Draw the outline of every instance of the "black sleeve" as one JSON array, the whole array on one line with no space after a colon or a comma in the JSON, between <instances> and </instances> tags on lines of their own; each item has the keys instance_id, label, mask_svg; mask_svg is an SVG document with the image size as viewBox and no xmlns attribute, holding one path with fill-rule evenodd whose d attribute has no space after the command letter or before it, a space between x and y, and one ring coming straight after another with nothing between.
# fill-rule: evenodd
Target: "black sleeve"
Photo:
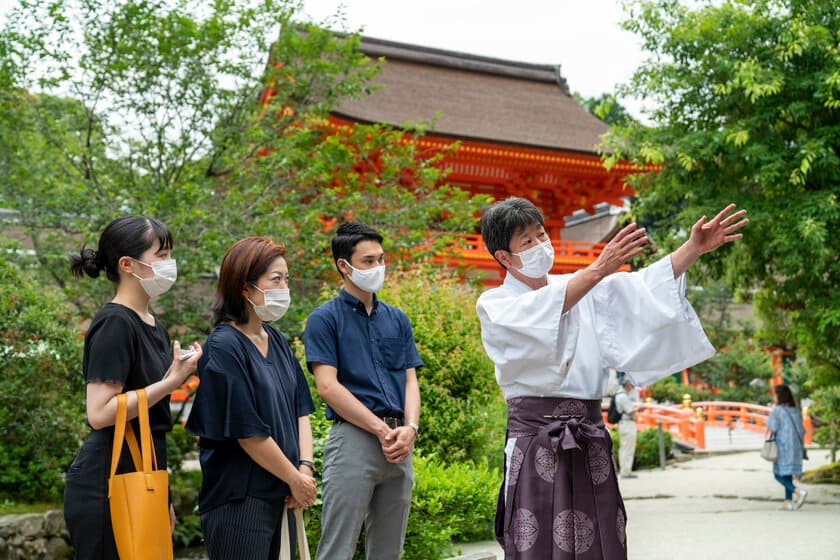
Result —
<instances>
[{"instance_id":1,"label":"black sleeve","mask_svg":"<svg viewBox=\"0 0 840 560\"><path fill-rule=\"evenodd\" d=\"M255 397L246 379L248 375L248 366L244 357L238 350L230 345L208 339L206 351L209 355L207 361L199 364L199 377L200 381L186 427L189 432L202 437L214 440L237 439L256 437L268 437L271 433L269 426L265 424L258 413Z\"/></svg>"},{"instance_id":2,"label":"black sleeve","mask_svg":"<svg viewBox=\"0 0 840 560\"><path fill-rule=\"evenodd\" d=\"M135 333L130 321L127 317L117 314L111 314L93 322L86 336L86 351L87 357L84 374L86 382L106 382L125 386L127 380L131 371L131 364L134 363L136 350L134 337Z\"/></svg>"}]
</instances>

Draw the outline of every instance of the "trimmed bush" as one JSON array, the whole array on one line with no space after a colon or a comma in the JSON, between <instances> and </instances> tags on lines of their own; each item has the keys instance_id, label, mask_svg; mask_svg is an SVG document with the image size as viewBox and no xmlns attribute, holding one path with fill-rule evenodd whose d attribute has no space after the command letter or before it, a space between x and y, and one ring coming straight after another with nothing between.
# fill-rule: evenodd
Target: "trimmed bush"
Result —
<instances>
[{"instance_id":1,"label":"trimmed bush","mask_svg":"<svg viewBox=\"0 0 840 560\"><path fill-rule=\"evenodd\" d=\"M416 344L425 365L418 373L422 404L422 436L417 443L418 450L427 455L435 454L441 460L448 463L464 460L481 461L488 458L494 465L500 466L505 435L506 409L501 393L495 381L493 364L486 355L481 342L480 325L474 308L479 293L477 289L439 270L420 267L401 276L391 278L381 294L383 301L400 308L408 314L413 327Z\"/></svg>"},{"instance_id":2,"label":"trimmed bush","mask_svg":"<svg viewBox=\"0 0 840 560\"><path fill-rule=\"evenodd\" d=\"M638 433L637 438L637 443L634 458L634 467L638 469L653 468L659 467L659 453L658 432L658 428L650 428ZM673 456L673 442L671 434L666 430L663 431L666 460Z\"/></svg>"},{"instance_id":3,"label":"trimmed bush","mask_svg":"<svg viewBox=\"0 0 840 560\"><path fill-rule=\"evenodd\" d=\"M637 434L636 448L634 454L634 470L642 469L659 468L658 428L650 428ZM664 437L665 453L666 459L673 457L673 442L671 434L667 431L663 431ZM616 463L618 465L620 441L617 429L610 429Z\"/></svg>"},{"instance_id":4,"label":"trimmed bush","mask_svg":"<svg viewBox=\"0 0 840 560\"><path fill-rule=\"evenodd\" d=\"M40 277L23 264L7 261L7 255L18 254L13 246L1 246L4 256L0 260L0 382L0 424L4 431L0 444L0 493L9 499L27 502L61 500L64 486L62 476L78 451L84 428L84 385L81 371L82 336L76 326L80 319L59 292L46 286Z\"/></svg>"},{"instance_id":5,"label":"trimmed bush","mask_svg":"<svg viewBox=\"0 0 840 560\"><path fill-rule=\"evenodd\" d=\"M495 508L502 476L498 469L490 468L486 462L475 464L468 462L447 465L434 457L425 457L415 454L412 459L414 469L415 483L403 554L403 560L426 560L444 557L448 554L454 554L456 546L453 542L469 542L492 539ZM321 505L320 498L313 507L305 511L307 536L312 554L316 551L321 529L320 521ZM364 534L359 539L354 559L364 560Z\"/></svg>"},{"instance_id":6,"label":"trimmed bush","mask_svg":"<svg viewBox=\"0 0 840 560\"><path fill-rule=\"evenodd\" d=\"M655 401L660 403L667 402L674 404L678 404L682 403L684 394L690 394L692 402L712 400L712 396L710 391L699 389L693 386L677 383L673 377L669 376L651 385L649 388L652 397Z\"/></svg>"},{"instance_id":7,"label":"trimmed bush","mask_svg":"<svg viewBox=\"0 0 840 560\"><path fill-rule=\"evenodd\" d=\"M802 478L802 482L808 484L818 484L822 483L831 484L840 484L840 462L835 462L830 464L821 466L815 469L804 472Z\"/></svg>"}]
</instances>

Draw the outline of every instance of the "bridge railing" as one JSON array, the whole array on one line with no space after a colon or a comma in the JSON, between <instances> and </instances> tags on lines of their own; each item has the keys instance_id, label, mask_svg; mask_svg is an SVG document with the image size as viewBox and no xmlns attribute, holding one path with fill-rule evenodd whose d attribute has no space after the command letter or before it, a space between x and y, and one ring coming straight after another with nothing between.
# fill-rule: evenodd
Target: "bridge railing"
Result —
<instances>
[{"instance_id":1,"label":"bridge railing","mask_svg":"<svg viewBox=\"0 0 840 560\"><path fill-rule=\"evenodd\" d=\"M702 401L692 403L689 407L678 405L668 406L646 403L637 406L636 422L637 428L641 430L657 426L660 421L664 430L669 431L674 439L698 449L706 449L705 426L724 427L749 430L762 433L766 431L766 423L771 407L748 403L721 401ZM803 422L806 432L804 440L805 445L812 444L812 422L806 410L803 416ZM607 405L602 405L602 412L606 424Z\"/></svg>"},{"instance_id":2,"label":"bridge railing","mask_svg":"<svg viewBox=\"0 0 840 560\"><path fill-rule=\"evenodd\" d=\"M730 427L736 429L744 429L763 433L767 431L766 423L771 407L747 403L722 401L700 401L692 404L693 407L702 409L707 421L710 425ZM806 409L803 413L803 424L805 428L804 444L808 445L812 443L812 423Z\"/></svg>"},{"instance_id":3,"label":"bridge railing","mask_svg":"<svg viewBox=\"0 0 840 560\"><path fill-rule=\"evenodd\" d=\"M674 439L698 449L705 449L705 418L696 414L694 410L677 406L669 406L646 403L637 406L636 421L637 429L642 430L655 427L661 422L663 429L669 432ZM605 424L607 407L605 404L602 408Z\"/></svg>"}]
</instances>

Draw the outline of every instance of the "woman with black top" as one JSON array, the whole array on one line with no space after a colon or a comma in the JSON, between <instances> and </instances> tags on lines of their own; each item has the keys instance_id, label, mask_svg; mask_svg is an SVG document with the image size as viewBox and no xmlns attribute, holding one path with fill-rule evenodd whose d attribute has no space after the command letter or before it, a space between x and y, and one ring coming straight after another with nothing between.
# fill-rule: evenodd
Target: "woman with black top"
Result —
<instances>
[{"instance_id":1,"label":"woman with black top","mask_svg":"<svg viewBox=\"0 0 840 560\"><path fill-rule=\"evenodd\" d=\"M205 354L198 365L200 384L185 428L199 437L200 457L203 478L198 500L203 533L210 560L234 559L265 560L278 558L282 535L280 529L284 505L294 508L307 508L314 503L316 492L314 477L312 433L308 416L314 409L306 378L286 338L268 323L279 319L289 307L288 271L284 246L262 238L242 239L231 247L222 261L213 313L214 329L204 344Z\"/></svg>"},{"instance_id":2,"label":"woman with black top","mask_svg":"<svg viewBox=\"0 0 840 560\"><path fill-rule=\"evenodd\" d=\"M128 391L128 419L135 419L138 414L136 389L145 388L148 397L150 422L159 469L167 466L166 432L173 428L169 406L169 394L180 386L195 369L202 352L201 346L195 342L186 351L195 353L184 360L177 340L171 353L167 331L149 310L150 300L166 292L177 277L176 263L171 257L173 241L169 230L157 220L140 216L125 216L112 221L101 234L97 250L86 248L71 257L71 271L78 276L86 275L96 278L103 269L108 279L116 285L116 295L93 318L84 341L83 368L86 384L86 411L90 432L66 474L64 516L77 559L117 560L118 556L112 532L107 491L118 394ZM130 456L124 448L117 472L129 472L134 470ZM174 529L174 512L170 506L171 525ZM140 433L135 420L134 433Z\"/></svg>"}]
</instances>

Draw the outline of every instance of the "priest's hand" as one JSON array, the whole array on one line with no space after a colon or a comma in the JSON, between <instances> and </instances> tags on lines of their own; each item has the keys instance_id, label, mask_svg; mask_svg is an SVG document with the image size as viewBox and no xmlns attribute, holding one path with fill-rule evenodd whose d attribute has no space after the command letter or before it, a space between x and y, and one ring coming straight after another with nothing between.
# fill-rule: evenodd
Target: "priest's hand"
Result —
<instances>
[{"instance_id":1,"label":"priest's hand","mask_svg":"<svg viewBox=\"0 0 840 560\"><path fill-rule=\"evenodd\" d=\"M616 272L628 261L644 251L644 246L650 244L644 228L639 228L634 222L623 228L604 248L594 263L574 274L567 284L562 313L567 312L583 298L595 285L608 276Z\"/></svg>"},{"instance_id":2,"label":"priest's hand","mask_svg":"<svg viewBox=\"0 0 840 560\"><path fill-rule=\"evenodd\" d=\"M742 209L735 211L736 204L729 204L709 222L704 214L692 227L690 237L683 245L671 254L671 260L675 279L681 275L698 259L704 254L715 250L724 244L732 242L742 238L743 234L735 232L747 225L750 221L744 217L748 211Z\"/></svg>"},{"instance_id":3,"label":"priest's hand","mask_svg":"<svg viewBox=\"0 0 840 560\"><path fill-rule=\"evenodd\" d=\"M707 216L702 216L692 227L689 242L694 250L700 255L713 251L724 244L732 242L742 238L744 234L734 233L745 226L750 221L744 217L748 211L742 209L735 212L736 204L729 204L714 217L711 221L707 221Z\"/></svg>"},{"instance_id":4,"label":"priest's hand","mask_svg":"<svg viewBox=\"0 0 840 560\"><path fill-rule=\"evenodd\" d=\"M644 245L651 244L644 228L639 228L636 223L631 223L618 232L604 248L594 263L587 268L596 274L599 280L617 271L631 259L644 251Z\"/></svg>"}]
</instances>

